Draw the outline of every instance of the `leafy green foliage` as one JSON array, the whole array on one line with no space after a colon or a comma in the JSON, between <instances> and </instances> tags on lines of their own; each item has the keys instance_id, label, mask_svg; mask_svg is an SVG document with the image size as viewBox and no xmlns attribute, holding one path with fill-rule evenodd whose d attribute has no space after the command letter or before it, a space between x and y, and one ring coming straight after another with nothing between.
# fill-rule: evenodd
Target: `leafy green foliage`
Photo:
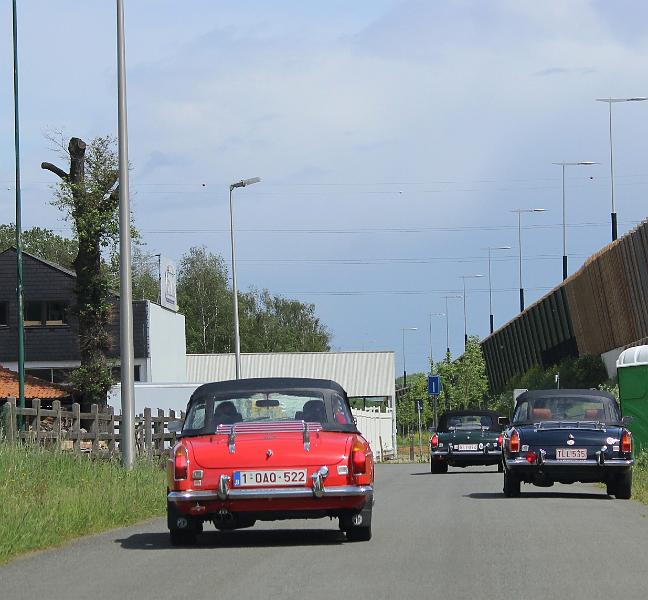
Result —
<instances>
[{"instance_id":1,"label":"leafy green foliage","mask_svg":"<svg viewBox=\"0 0 648 600\"><path fill-rule=\"evenodd\" d=\"M180 260L177 290L180 310L186 316L187 350L192 353L233 352L233 311L228 272L222 257L207 252L204 247L193 247ZM271 295L267 290L253 290L243 293L239 292L239 324L242 352L268 352L329 351L330 333L315 314L315 305Z\"/></svg>"},{"instance_id":2,"label":"leafy green foliage","mask_svg":"<svg viewBox=\"0 0 648 600\"><path fill-rule=\"evenodd\" d=\"M534 366L523 374L512 378L508 383L506 390L510 391L514 389L548 389L556 387L555 375L560 373L560 387L565 388L580 389L597 388L608 381L608 375L604 364L600 356L585 355L577 358L567 357L557 365L544 369L539 366Z\"/></svg>"},{"instance_id":3,"label":"leafy green foliage","mask_svg":"<svg viewBox=\"0 0 648 600\"><path fill-rule=\"evenodd\" d=\"M74 260L78 251L78 245L76 241L56 234L51 229L34 227L22 232L23 250L40 258L57 264L68 269L72 269ZM15 226L12 222L8 224L0 224L0 252L16 245Z\"/></svg>"}]
</instances>

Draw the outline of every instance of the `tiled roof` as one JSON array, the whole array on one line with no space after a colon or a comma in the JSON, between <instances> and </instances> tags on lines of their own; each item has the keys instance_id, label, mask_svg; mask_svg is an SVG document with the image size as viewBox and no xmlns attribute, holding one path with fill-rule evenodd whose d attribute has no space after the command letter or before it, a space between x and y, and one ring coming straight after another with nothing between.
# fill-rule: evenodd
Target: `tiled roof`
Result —
<instances>
[{"instance_id":1,"label":"tiled roof","mask_svg":"<svg viewBox=\"0 0 648 600\"><path fill-rule=\"evenodd\" d=\"M59 385L50 383L32 376L25 375L25 398L31 399L35 398L48 399L65 398L71 396L72 392L66 387ZM10 397L18 397L19 391L18 373L0 366L0 399Z\"/></svg>"}]
</instances>

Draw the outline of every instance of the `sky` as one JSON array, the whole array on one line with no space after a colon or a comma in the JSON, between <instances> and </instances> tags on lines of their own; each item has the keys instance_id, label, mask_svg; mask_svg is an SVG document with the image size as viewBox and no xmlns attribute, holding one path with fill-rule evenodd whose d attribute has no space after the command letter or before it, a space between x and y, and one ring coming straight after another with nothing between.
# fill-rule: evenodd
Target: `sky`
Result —
<instances>
[{"instance_id":1,"label":"sky","mask_svg":"<svg viewBox=\"0 0 648 600\"><path fill-rule=\"evenodd\" d=\"M403 371L403 328L418 328L406 333L406 371L425 371L430 353L438 360L446 349L446 317L444 296L463 293L461 275L488 275L487 246L512 246L494 254L492 265L493 310L497 328L518 312L518 245L516 208L544 207L547 212L522 215L523 284L528 305L562 280L562 193L560 161L595 161L599 165L566 168L567 236L570 273L610 240L610 187L608 106L595 98L647 96L648 4L640 0L528 0L370 0L313 2L125 0L129 149L133 214L148 251L179 259L191 246L202 246L229 259L228 185L243 178L261 177L261 183L234 192L239 287L251 286L316 304L317 313L331 331L334 350L395 350L397 372ZM43 160L63 165L45 136L55 131L86 140L117 132L115 1L19 0L20 125L24 228L41 225L67 235L69 227L51 202L54 175L39 168ZM615 185L620 234L646 218L648 101L613 106ZM0 4L0 224L15 221L11 2ZM485 337L489 327L488 277L466 279L467 333ZM462 352L464 328L462 299L450 299L447 319L453 356Z\"/></svg>"}]
</instances>

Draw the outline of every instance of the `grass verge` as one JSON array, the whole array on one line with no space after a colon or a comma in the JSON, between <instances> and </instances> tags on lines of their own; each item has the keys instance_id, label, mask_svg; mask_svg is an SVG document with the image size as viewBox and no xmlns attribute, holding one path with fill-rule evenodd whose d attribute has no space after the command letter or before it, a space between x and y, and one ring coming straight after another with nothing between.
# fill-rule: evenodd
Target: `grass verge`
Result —
<instances>
[{"instance_id":1,"label":"grass verge","mask_svg":"<svg viewBox=\"0 0 648 600\"><path fill-rule=\"evenodd\" d=\"M633 470L633 475L632 498L638 501L648 505L648 452L644 452L636 458L635 466Z\"/></svg>"},{"instance_id":2,"label":"grass verge","mask_svg":"<svg viewBox=\"0 0 648 600\"><path fill-rule=\"evenodd\" d=\"M157 463L139 462L132 471L126 472L116 460L94 460L87 456L75 457L69 454L31 447L15 446L0 443L0 547L0 564L26 552L58 545L76 537L134 523L150 517L165 514L165 473Z\"/></svg>"}]
</instances>

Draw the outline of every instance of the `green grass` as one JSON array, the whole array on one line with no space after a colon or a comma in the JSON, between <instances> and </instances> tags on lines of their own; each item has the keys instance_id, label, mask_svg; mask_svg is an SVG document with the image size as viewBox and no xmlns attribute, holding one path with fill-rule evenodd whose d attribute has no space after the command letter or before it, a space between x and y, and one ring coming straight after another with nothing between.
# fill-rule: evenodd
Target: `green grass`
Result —
<instances>
[{"instance_id":1,"label":"green grass","mask_svg":"<svg viewBox=\"0 0 648 600\"><path fill-rule=\"evenodd\" d=\"M637 456L633 474L632 498L648 505L648 452L643 452L638 458Z\"/></svg>"},{"instance_id":2,"label":"green grass","mask_svg":"<svg viewBox=\"0 0 648 600\"><path fill-rule=\"evenodd\" d=\"M165 474L158 463L141 462L130 472L126 472L116 460L94 460L87 456L75 457L69 454L36 448L0 444L0 564L26 552L57 545L76 537L134 523L150 517L165 514Z\"/></svg>"}]
</instances>

